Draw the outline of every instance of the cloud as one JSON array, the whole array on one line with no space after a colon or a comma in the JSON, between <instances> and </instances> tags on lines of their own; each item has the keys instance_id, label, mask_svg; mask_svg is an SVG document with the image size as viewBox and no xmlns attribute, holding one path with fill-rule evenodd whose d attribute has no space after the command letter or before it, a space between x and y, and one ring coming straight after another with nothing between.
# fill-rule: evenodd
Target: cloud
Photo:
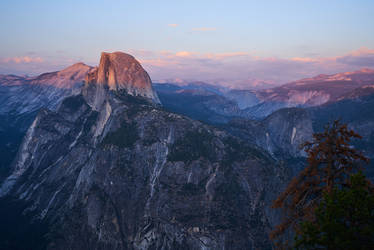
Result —
<instances>
[{"instance_id":1,"label":"cloud","mask_svg":"<svg viewBox=\"0 0 374 250\"><path fill-rule=\"evenodd\" d=\"M193 28L192 31L205 32L214 31L218 30L216 28L212 27L199 27L197 28Z\"/></svg>"},{"instance_id":2,"label":"cloud","mask_svg":"<svg viewBox=\"0 0 374 250\"><path fill-rule=\"evenodd\" d=\"M291 60L296 61L310 63L321 63L330 64L330 65L334 63L341 65L341 66L346 65L350 66L367 67L374 67L374 50L363 47L357 50L347 53L346 55L334 57L319 58L301 57L296 57Z\"/></svg>"},{"instance_id":3,"label":"cloud","mask_svg":"<svg viewBox=\"0 0 374 250\"><path fill-rule=\"evenodd\" d=\"M362 48L349 54L341 57L337 57L336 60L339 63L353 66L366 67L374 67L374 50L366 49L368 48Z\"/></svg>"},{"instance_id":4,"label":"cloud","mask_svg":"<svg viewBox=\"0 0 374 250\"><path fill-rule=\"evenodd\" d=\"M82 60L79 58L71 58L64 55L57 54L53 55L41 55L34 51L32 57L29 52L27 56L18 56L3 58L0 57L0 74L35 75L43 73L55 71L64 69L64 68Z\"/></svg>"},{"instance_id":5,"label":"cloud","mask_svg":"<svg viewBox=\"0 0 374 250\"><path fill-rule=\"evenodd\" d=\"M250 54L246 52L231 52L227 53L219 53L213 54L215 53L210 54L206 54L206 57L220 60L218 59L224 60L222 59L236 58L241 57L250 56Z\"/></svg>"},{"instance_id":6,"label":"cloud","mask_svg":"<svg viewBox=\"0 0 374 250\"><path fill-rule=\"evenodd\" d=\"M374 54L370 55L368 55L356 57L352 56L347 56L340 58L337 59L337 62L342 63L348 65L364 67L374 67Z\"/></svg>"},{"instance_id":7,"label":"cloud","mask_svg":"<svg viewBox=\"0 0 374 250\"><path fill-rule=\"evenodd\" d=\"M219 84L230 87L241 88L249 88L258 87L262 85L266 87L270 84L281 84L307 77L311 77L320 74L331 74L361 69L364 67L374 67L373 61L374 50L364 48L336 57L296 57L290 58L268 57L260 57L253 53L243 52L211 53L200 53L192 51L184 51L174 52L167 51L155 52L151 58L142 59L140 54L134 53L135 57L140 57L139 59L154 81L169 79L200 80Z\"/></svg>"},{"instance_id":8,"label":"cloud","mask_svg":"<svg viewBox=\"0 0 374 250\"><path fill-rule=\"evenodd\" d=\"M194 53L186 51L182 51L175 53L175 56L180 57L189 57L193 55Z\"/></svg>"},{"instance_id":9,"label":"cloud","mask_svg":"<svg viewBox=\"0 0 374 250\"><path fill-rule=\"evenodd\" d=\"M314 58L304 57L295 57L291 59L292 61L301 62L317 62L318 60Z\"/></svg>"},{"instance_id":10,"label":"cloud","mask_svg":"<svg viewBox=\"0 0 374 250\"><path fill-rule=\"evenodd\" d=\"M2 62L5 63L14 63L18 64L23 63L41 63L45 61L40 57L36 57L24 56L22 57L14 57L6 58L2 59Z\"/></svg>"},{"instance_id":11,"label":"cloud","mask_svg":"<svg viewBox=\"0 0 374 250\"><path fill-rule=\"evenodd\" d=\"M360 56L370 54L374 54L374 49L370 49L365 47L361 47L361 48L355 51L353 51L350 53L349 54L349 55L354 56Z\"/></svg>"},{"instance_id":12,"label":"cloud","mask_svg":"<svg viewBox=\"0 0 374 250\"><path fill-rule=\"evenodd\" d=\"M178 24L174 23L168 24L169 27L174 27L174 28L178 26Z\"/></svg>"}]
</instances>

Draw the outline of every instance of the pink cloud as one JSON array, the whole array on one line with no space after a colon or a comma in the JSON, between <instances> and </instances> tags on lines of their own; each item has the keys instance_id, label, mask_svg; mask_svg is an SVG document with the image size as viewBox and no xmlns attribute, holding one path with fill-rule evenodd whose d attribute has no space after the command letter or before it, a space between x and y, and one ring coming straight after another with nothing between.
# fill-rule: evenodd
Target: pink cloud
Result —
<instances>
[{"instance_id":1,"label":"pink cloud","mask_svg":"<svg viewBox=\"0 0 374 250\"><path fill-rule=\"evenodd\" d=\"M213 27L196 27L198 28L193 28L192 31L207 32L212 31L216 31L217 29Z\"/></svg>"},{"instance_id":2,"label":"pink cloud","mask_svg":"<svg viewBox=\"0 0 374 250\"><path fill-rule=\"evenodd\" d=\"M23 63L42 63L44 60L40 57L34 57L25 56L21 57L16 57L6 58L2 60L5 63L14 63L18 64Z\"/></svg>"},{"instance_id":3,"label":"pink cloud","mask_svg":"<svg viewBox=\"0 0 374 250\"><path fill-rule=\"evenodd\" d=\"M43 73L55 71L60 70L77 62L82 61L82 58L71 58L64 55L57 55L43 56L33 53L33 55L18 56L3 58L0 57L0 74L9 74L26 75L24 74L33 75L37 75Z\"/></svg>"},{"instance_id":4,"label":"pink cloud","mask_svg":"<svg viewBox=\"0 0 374 250\"><path fill-rule=\"evenodd\" d=\"M163 60L159 58L157 59L138 59L139 62L143 65L151 65L155 67L164 67L169 66L173 64L171 61Z\"/></svg>"},{"instance_id":5,"label":"pink cloud","mask_svg":"<svg viewBox=\"0 0 374 250\"><path fill-rule=\"evenodd\" d=\"M174 28L178 26L178 24L172 23L167 25L170 27L174 27Z\"/></svg>"},{"instance_id":6,"label":"pink cloud","mask_svg":"<svg viewBox=\"0 0 374 250\"><path fill-rule=\"evenodd\" d=\"M354 66L361 67L374 67L374 50L363 47L346 55L334 58L337 63Z\"/></svg>"},{"instance_id":7,"label":"pink cloud","mask_svg":"<svg viewBox=\"0 0 374 250\"><path fill-rule=\"evenodd\" d=\"M374 64L374 51L373 49L369 49L365 47L360 48L360 49L353 51L341 56L331 57L321 57L317 58L303 57L295 57L290 60L302 62L329 63L328 62L332 63L335 62L335 63L348 64L348 65L353 64L360 64L364 65L371 66Z\"/></svg>"},{"instance_id":8,"label":"pink cloud","mask_svg":"<svg viewBox=\"0 0 374 250\"><path fill-rule=\"evenodd\" d=\"M204 56L208 58L218 59L225 60L223 59L234 58L239 57L250 56L250 54L246 52L230 52L228 53L219 53L215 54L213 53L205 54Z\"/></svg>"},{"instance_id":9,"label":"pink cloud","mask_svg":"<svg viewBox=\"0 0 374 250\"><path fill-rule=\"evenodd\" d=\"M291 60L299 62L317 62L318 60L319 59L304 57L295 57L291 59Z\"/></svg>"},{"instance_id":10,"label":"pink cloud","mask_svg":"<svg viewBox=\"0 0 374 250\"><path fill-rule=\"evenodd\" d=\"M243 52L211 53L201 53L190 51L182 51L174 53L169 51L155 52L155 57L147 60L140 60L154 81L169 79L202 80L208 82L220 84L231 87L249 88L258 87L262 84L265 86L285 83L303 78L310 77L320 74L330 74L360 69L364 67L374 67L374 50L364 48L336 57L297 57L289 58L267 57L260 57L254 54Z\"/></svg>"},{"instance_id":11,"label":"pink cloud","mask_svg":"<svg viewBox=\"0 0 374 250\"><path fill-rule=\"evenodd\" d=\"M194 53L192 52L185 51L181 51L176 53L175 52L175 56L180 57L190 57L194 55Z\"/></svg>"},{"instance_id":12,"label":"pink cloud","mask_svg":"<svg viewBox=\"0 0 374 250\"><path fill-rule=\"evenodd\" d=\"M359 56L369 54L374 54L374 49L370 49L365 47L361 47L361 48L355 51L353 51L349 54L352 56Z\"/></svg>"}]
</instances>

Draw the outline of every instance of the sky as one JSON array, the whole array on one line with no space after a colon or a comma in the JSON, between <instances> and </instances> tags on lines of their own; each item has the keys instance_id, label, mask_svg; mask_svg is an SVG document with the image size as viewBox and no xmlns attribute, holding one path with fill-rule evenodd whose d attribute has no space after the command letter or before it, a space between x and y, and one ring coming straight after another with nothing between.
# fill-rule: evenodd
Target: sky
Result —
<instances>
[{"instance_id":1,"label":"sky","mask_svg":"<svg viewBox=\"0 0 374 250\"><path fill-rule=\"evenodd\" d=\"M148 72L153 81L167 81L200 80L235 87L247 88L266 85L279 84L322 73L328 74L374 67L374 0L249 0L213 1L207 0L169 1L79 0L53 1L49 0L0 0L0 74L21 74L34 75L49 71L59 70L77 62L83 62L93 66L97 65L102 51L110 52L121 51L134 55Z\"/></svg>"}]
</instances>

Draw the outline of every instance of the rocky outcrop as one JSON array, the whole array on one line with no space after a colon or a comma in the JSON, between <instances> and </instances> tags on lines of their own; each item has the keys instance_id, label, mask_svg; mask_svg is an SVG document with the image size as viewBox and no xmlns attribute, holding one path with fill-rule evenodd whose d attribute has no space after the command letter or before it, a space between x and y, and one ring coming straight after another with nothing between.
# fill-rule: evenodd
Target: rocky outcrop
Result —
<instances>
[{"instance_id":1,"label":"rocky outcrop","mask_svg":"<svg viewBox=\"0 0 374 250\"><path fill-rule=\"evenodd\" d=\"M150 99L155 103L160 103L156 92L153 91L152 83L150 77L137 60L130 55L120 52L109 53L103 52L101 55L100 63L98 67L86 77L86 81L89 85L91 84L98 86L96 94L99 98L103 95L103 89L108 88L109 90L118 91L125 90L129 95L145 97Z\"/></svg>"}]
</instances>

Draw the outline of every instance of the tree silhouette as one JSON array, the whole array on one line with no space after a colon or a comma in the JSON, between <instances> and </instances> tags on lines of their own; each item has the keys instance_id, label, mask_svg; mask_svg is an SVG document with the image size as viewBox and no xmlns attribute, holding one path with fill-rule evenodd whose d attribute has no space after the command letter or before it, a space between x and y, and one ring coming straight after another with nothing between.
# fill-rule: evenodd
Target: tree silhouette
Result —
<instances>
[{"instance_id":1,"label":"tree silhouette","mask_svg":"<svg viewBox=\"0 0 374 250\"><path fill-rule=\"evenodd\" d=\"M272 208L281 208L285 216L283 221L271 232L270 237L275 241L277 246L286 246L287 242L281 236L290 229L293 229L296 234L300 233L300 223L304 221L315 221L315 210L320 203L324 192L329 194L336 188L340 188L347 184L350 175L361 169L360 163L369 161L363 154L352 147L349 143L355 138L361 139L361 136L356 133L352 130L348 129L346 124L342 124L338 121L334 121L333 123L328 125L322 133L317 133L313 135L313 140L302 145L308 155L307 160L307 166L301 171L299 175L293 178L284 192L280 194L273 204Z\"/></svg>"}]
</instances>

